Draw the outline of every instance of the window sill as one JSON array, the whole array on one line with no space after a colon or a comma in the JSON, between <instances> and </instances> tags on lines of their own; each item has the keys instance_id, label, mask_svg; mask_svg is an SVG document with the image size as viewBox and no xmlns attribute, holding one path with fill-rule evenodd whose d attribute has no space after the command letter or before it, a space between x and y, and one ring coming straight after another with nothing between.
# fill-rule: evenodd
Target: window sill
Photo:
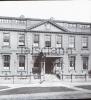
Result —
<instances>
[{"instance_id":1,"label":"window sill","mask_svg":"<svg viewBox=\"0 0 91 100\"><path fill-rule=\"evenodd\" d=\"M89 48L81 48L81 50L89 50Z\"/></svg>"},{"instance_id":2,"label":"window sill","mask_svg":"<svg viewBox=\"0 0 91 100\"><path fill-rule=\"evenodd\" d=\"M27 47L24 45L21 45L17 46L17 48L23 47Z\"/></svg>"},{"instance_id":3,"label":"window sill","mask_svg":"<svg viewBox=\"0 0 91 100\"><path fill-rule=\"evenodd\" d=\"M53 48L51 47L43 47L46 48Z\"/></svg>"},{"instance_id":4,"label":"window sill","mask_svg":"<svg viewBox=\"0 0 91 100\"><path fill-rule=\"evenodd\" d=\"M66 48L69 50L76 50L76 48Z\"/></svg>"},{"instance_id":5,"label":"window sill","mask_svg":"<svg viewBox=\"0 0 91 100\"><path fill-rule=\"evenodd\" d=\"M17 72L18 74L22 75L26 74L27 71L25 69L23 70L18 69Z\"/></svg>"},{"instance_id":6,"label":"window sill","mask_svg":"<svg viewBox=\"0 0 91 100\"><path fill-rule=\"evenodd\" d=\"M25 68L23 67L21 67L17 69L17 72L26 72Z\"/></svg>"},{"instance_id":7,"label":"window sill","mask_svg":"<svg viewBox=\"0 0 91 100\"><path fill-rule=\"evenodd\" d=\"M2 48L12 48L9 46L2 46Z\"/></svg>"},{"instance_id":8,"label":"window sill","mask_svg":"<svg viewBox=\"0 0 91 100\"><path fill-rule=\"evenodd\" d=\"M11 72L10 69L3 69L2 73L3 72Z\"/></svg>"},{"instance_id":9,"label":"window sill","mask_svg":"<svg viewBox=\"0 0 91 100\"><path fill-rule=\"evenodd\" d=\"M18 69L17 72L26 72L26 70L24 69Z\"/></svg>"},{"instance_id":10,"label":"window sill","mask_svg":"<svg viewBox=\"0 0 91 100\"><path fill-rule=\"evenodd\" d=\"M33 46L33 48L41 48L38 46Z\"/></svg>"},{"instance_id":11,"label":"window sill","mask_svg":"<svg viewBox=\"0 0 91 100\"><path fill-rule=\"evenodd\" d=\"M2 75L3 74L7 75L11 73L10 69L6 70L6 69L2 71Z\"/></svg>"},{"instance_id":12,"label":"window sill","mask_svg":"<svg viewBox=\"0 0 91 100\"><path fill-rule=\"evenodd\" d=\"M56 49L62 49L63 50L65 48L61 47L56 47Z\"/></svg>"}]
</instances>

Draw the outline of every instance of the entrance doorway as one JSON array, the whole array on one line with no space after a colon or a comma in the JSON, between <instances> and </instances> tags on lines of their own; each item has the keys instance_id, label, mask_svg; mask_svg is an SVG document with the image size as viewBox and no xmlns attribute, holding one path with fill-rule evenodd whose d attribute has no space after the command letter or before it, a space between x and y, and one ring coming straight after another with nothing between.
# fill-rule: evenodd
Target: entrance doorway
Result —
<instances>
[{"instance_id":1,"label":"entrance doorway","mask_svg":"<svg viewBox=\"0 0 91 100\"><path fill-rule=\"evenodd\" d=\"M46 57L45 60L45 73L50 74L54 74L55 73L56 74L57 69L59 72L60 68L62 71L63 59L62 57Z\"/></svg>"},{"instance_id":2,"label":"entrance doorway","mask_svg":"<svg viewBox=\"0 0 91 100\"><path fill-rule=\"evenodd\" d=\"M45 60L45 73L49 74L50 72L52 74L53 73L53 69L54 67L53 63L55 59L50 57L47 57Z\"/></svg>"},{"instance_id":3,"label":"entrance doorway","mask_svg":"<svg viewBox=\"0 0 91 100\"><path fill-rule=\"evenodd\" d=\"M49 74L53 74L54 73L57 66L59 65L60 68L60 57L46 57L45 60L45 73Z\"/></svg>"}]
</instances>

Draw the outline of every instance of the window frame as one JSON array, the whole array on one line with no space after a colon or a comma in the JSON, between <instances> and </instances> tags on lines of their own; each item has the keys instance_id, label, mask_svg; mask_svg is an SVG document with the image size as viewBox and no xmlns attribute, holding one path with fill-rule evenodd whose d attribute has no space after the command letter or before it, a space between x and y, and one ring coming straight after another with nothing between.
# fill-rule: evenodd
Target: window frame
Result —
<instances>
[{"instance_id":1,"label":"window frame","mask_svg":"<svg viewBox=\"0 0 91 100\"><path fill-rule=\"evenodd\" d=\"M62 41L62 35L56 35L56 45L57 48L62 48ZM59 36L60 38L61 36L61 43L58 43L57 44L58 40L57 42ZM60 44L61 46L60 46L57 47L58 44Z\"/></svg>"},{"instance_id":2,"label":"window frame","mask_svg":"<svg viewBox=\"0 0 91 100\"><path fill-rule=\"evenodd\" d=\"M19 55L19 62L18 63L19 69L21 69L25 70L26 57L25 55ZM22 58L20 57L25 57L23 58L24 62L21 61ZM23 65L24 64L24 66L20 66ZM21 63L21 64L20 65L20 63Z\"/></svg>"},{"instance_id":3,"label":"window frame","mask_svg":"<svg viewBox=\"0 0 91 100\"><path fill-rule=\"evenodd\" d=\"M51 35L45 35L45 46L46 48L50 48L51 47ZM47 40L46 36L50 36L50 41ZM48 43L48 47L46 43ZM48 43L49 42L49 43Z\"/></svg>"},{"instance_id":4,"label":"window frame","mask_svg":"<svg viewBox=\"0 0 91 100\"><path fill-rule=\"evenodd\" d=\"M3 35L3 41L3 46L8 46L9 48L10 44L10 33L8 32L4 32ZM7 43L4 41L5 39L5 36L7 33L8 36L6 36L7 37L8 37L8 42L7 41L8 45L5 45L4 43Z\"/></svg>"},{"instance_id":5,"label":"window frame","mask_svg":"<svg viewBox=\"0 0 91 100\"><path fill-rule=\"evenodd\" d=\"M89 58L88 56L82 56L82 69L84 70L88 70L88 66ZM84 63L85 61L84 60L88 61L87 62L87 66L84 67ZM88 58L86 59L83 58ZM85 64L86 66L86 63Z\"/></svg>"},{"instance_id":6,"label":"window frame","mask_svg":"<svg viewBox=\"0 0 91 100\"><path fill-rule=\"evenodd\" d=\"M3 68L9 70L10 70L10 55L4 55L3 56ZM9 57L9 60L5 61L5 59L8 59ZM5 64L7 65L9 66L5 66ZM4 57L6 56L7 58Z\"/></svg>"},{"instance_id":7,"label":"window frame","mask_svg":"<svg viewBox=\"0 0 91 100\"><path fill-rule=\"evenodd\" d=\"M84 36L81 38L81 48L84 49L88 49L88 43L88 37ZM83 47L83 39L84 37L85 39L86 37L87 41L85 42L84 43L86 43L86 46L87 47Z\"/></svg>"},{"instance_id":8,"label":"window frame","mask_svg":"<svg viewBox=\"0 0 91 100\"><path fill-rule=\"evenodd\" d=\"M25 34L23 33L19 33L18 36L18 45L19 47L24 46L25 46ZM23 45L19 44L21 43L20 40L20 35L23 35L24 37L24 44ZM22 41L22 43L23 43L23 42Z\"/></svg>"},{"instance_id":9,"label":"window frame","mask_svg":"<svg viewBox=\"0 0 91 100\"><path fill-rule=\"evenodd\" d=\"M33 37L33 46L35 47L39 47L40 43L40 34L34 34ZM36 39L35 36L38 36L38 41L36 43Z\"/></svg>"},{"instance_id":10,"label":"window frame","mask_svg":"<svg viewBox=\"0 0 91 100\"><path fill-rule=\"evenodd\" d=\"M69 64L70 68L74 69L75 71L76 61L76 56L72 55L73 56L69 56ZM70 65L74 64L73 65L73 66ZM73 60L73 58L74 58L74 59Z\"/></svg>"},{"instance_id":11,"label":"window frame","mask_svg":"<svg viewBox=\"0 0 91 100\"><path fill-rule=\"evenodd\" d=\"M68 38L68 48L76 49L75 48L75 36L70 36ZM69 44L70 46L70 39L72 37L74 38L74 42L72 42L71 43L73 43L74 47L70 47Z\"/></svg>"}]
</instances>

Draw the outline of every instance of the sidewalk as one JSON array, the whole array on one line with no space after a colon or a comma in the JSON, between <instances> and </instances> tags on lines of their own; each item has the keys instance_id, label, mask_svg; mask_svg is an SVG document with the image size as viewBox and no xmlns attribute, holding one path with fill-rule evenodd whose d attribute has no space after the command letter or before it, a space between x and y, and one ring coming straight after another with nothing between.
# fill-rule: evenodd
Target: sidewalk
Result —
<instances>
[{"instance_id":1,"label":"sidewalk","mask_svg":"<svg viewBox=\"0 0 91 100\"><path fill-rule=\"evenodd\" d=\"M45 80L43 83L40 84L40 83L35 83L35 84L0 84L1 88L2 86L6 86L10 88L1 89L0 91L10 90L10 89L21 88L21 87L60 87L61 86L69 88L79 90L79 87L76 87L76 86L81 86L81 85L91 85L91 82L64 82L62 81L62 82L46 82ZM90 92L90 90L86 90ZM85 91L86 89L84 89ZM83 89L82 90L83 90Z\"/></svg>"},{"instance_id":2,"label":"sidewalk","mask_svg":"<svg viewBox=\"0 0 91 100\"><path fill-rule=\"evenodd\" d=\"M50 87L57 86L55 87L60 86L72 86L85 85L91 85L91 82L71 82L59 81L55 82L57 81L52 82L50 81L51 82L43 81L41 84L40 82L38 83L23 84L0 84L0 86L4 86L13 87Z\"/></svg>"}]
</instances>

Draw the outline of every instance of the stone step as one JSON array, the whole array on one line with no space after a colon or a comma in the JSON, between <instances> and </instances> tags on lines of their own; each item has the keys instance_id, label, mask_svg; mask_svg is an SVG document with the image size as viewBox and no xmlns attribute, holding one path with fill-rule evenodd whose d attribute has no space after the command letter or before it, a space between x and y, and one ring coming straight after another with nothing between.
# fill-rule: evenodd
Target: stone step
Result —
<instances>
[{"instance_id":1,"label":"stone step","mask_svg":"<svg viewBox=\"0 0 91 100\"><path fill-rule=\"evenodd\" d=\"M49 74L45 74L45 80L48 81L58 81L59 80L56 76L56 75Z\"/></svg>"}]
</instances>

